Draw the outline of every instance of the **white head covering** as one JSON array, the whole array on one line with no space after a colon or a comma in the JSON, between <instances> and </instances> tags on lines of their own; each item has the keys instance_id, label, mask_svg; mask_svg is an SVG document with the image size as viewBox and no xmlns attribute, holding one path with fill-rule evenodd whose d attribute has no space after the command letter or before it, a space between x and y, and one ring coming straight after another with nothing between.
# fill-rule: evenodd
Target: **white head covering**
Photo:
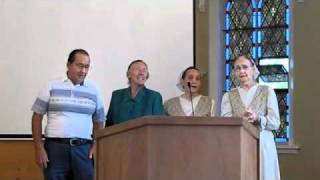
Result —
<instances>
[{"instance_id":1,"label":"white head covering","mask_svg":"<svg viewBox=\"0 0 320 180\"><path fill-rule=\"evenodd\" d=\"M183 73L184 72L181 72L178 78L176 86L177 86L177 88L183 92L184 92L183 81L182 77Z\"/></svg>"},{"instance_id":2,"label":"white head covering","mask_svg":"<svg viewBox=\"0 0 320 180\"><path fill-rule=\"evenodd\" d=\"M201 77L201 73L199 69L193 66L190 66L188 67L180 73L179 78L178 76L178 81L176 85L180 91L181 90L183 93L185 90L183 85L183 81L184 81L182 76L185 74L186 76L187 71L192 70L190 69L197 70L200 74Z\"/></svg>"}]
</instances>

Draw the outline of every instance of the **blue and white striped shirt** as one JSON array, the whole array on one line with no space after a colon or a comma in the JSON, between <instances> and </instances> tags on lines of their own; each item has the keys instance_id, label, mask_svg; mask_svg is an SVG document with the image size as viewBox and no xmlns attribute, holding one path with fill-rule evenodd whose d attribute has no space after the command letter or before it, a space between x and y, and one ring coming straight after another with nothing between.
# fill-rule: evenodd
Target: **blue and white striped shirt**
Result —
<instances>
[{"instance_id":1,"label":"blue and white striped shirt","mask_svg":"<svg viewBox=\"0 0 320 180\"><path fill-rule=\"evenodd\" d=\"M47 114L47 124L45 128L45 136L50 137L71 138L75 137L80 138L91 139L91 137L93 126L93 121L100 122L105 122L105 113L103 105L103 100L101 94L92 82L86 81L81 85L74 85L69 78L64 78L66 79L54 80L49 82L46 87L42 89L32 107L32 111L41 114Z\"/></svg>"}]
</instances>

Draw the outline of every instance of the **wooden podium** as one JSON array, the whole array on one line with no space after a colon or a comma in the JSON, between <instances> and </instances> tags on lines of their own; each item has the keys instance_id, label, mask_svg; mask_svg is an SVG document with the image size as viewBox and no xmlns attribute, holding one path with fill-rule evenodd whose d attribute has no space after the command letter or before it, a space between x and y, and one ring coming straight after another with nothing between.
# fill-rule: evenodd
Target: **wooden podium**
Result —
<instances>
[{"instance_id":1,"label":"wooden podium","mask_svg":"<svg viewBox=\"0 0 320 180\"><path fill-rule=\"evenodd\" d=\"M257 180L259 176L259 161L258 129L250 124L238 118L230 118L188 117L146 116L142 118L137 119L109 127L96 133L97 147L95 170L97 180Z\"/></svg>"}]
</instances>

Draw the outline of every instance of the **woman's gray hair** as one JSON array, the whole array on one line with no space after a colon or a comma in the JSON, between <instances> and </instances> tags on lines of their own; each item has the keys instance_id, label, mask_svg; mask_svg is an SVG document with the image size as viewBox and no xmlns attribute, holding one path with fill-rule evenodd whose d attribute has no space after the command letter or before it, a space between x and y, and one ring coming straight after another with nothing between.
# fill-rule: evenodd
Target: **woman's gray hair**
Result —
<instances>
[{"instance_id":1,"label":"woman's gray hair","mask_svg":"<svg viewBox=\"0 0 320 180\"><path fill-rule=\"evenodd\" d=\"M249 60L251 64L254 69L253 76L253 77L256 82L258 78L260 74L260 73L255 62L250 56L246 55L242 55L238 56L235 60L234 63L235 65L235 63L240 57L244 57L245 59ZM239 81L236 75L236 71L234 66L233 66L230 76L230 78L233 83L236 87L240 85Z\"/></svg>"}]
</instances>

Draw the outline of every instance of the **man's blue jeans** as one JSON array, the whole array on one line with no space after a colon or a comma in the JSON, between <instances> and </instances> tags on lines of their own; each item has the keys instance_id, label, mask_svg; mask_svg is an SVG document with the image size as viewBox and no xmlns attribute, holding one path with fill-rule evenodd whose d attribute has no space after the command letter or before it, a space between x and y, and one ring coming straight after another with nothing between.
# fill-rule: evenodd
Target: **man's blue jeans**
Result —
<instances>
[{"instance_id":1,"label":"man's blue jeans","mask_svg":"<svg viewBox=\"0 0 320 180\"><path fill-rule=\"evenodd\" d=\"M45 180L93 180L94 174L93 165L93 161L89 157L89 151L92 144L87 144L75 146L68 144L59 142L49 141L45 141L45 147L49 160L48 166L44 171Z\"/></svg>"}]
</instances>

